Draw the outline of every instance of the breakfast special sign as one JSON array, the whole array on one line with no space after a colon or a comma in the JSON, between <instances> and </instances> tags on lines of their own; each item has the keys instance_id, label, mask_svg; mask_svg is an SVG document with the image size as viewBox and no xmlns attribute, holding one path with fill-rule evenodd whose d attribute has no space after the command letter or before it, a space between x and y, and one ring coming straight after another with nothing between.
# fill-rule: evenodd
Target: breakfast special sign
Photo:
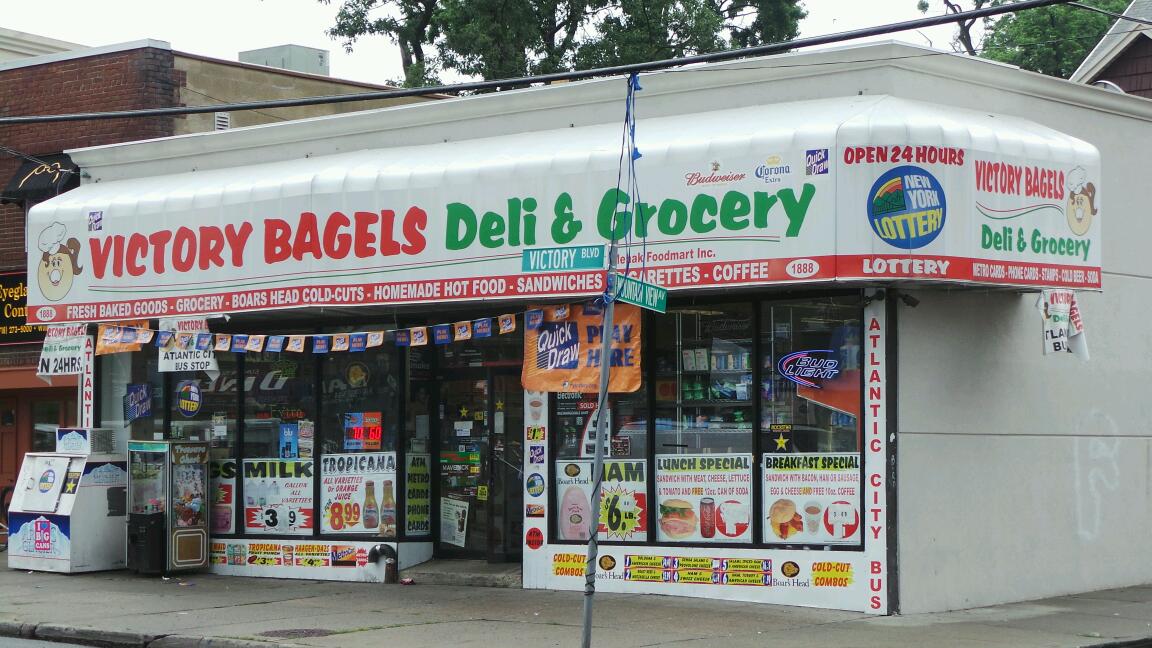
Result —
<instances>
[{"instance_id":1,"label":"breakfast special sign","mask_svg":"<svg viewBox=\"0 0 1152 648\"><path fill-rule=\"evenodd\" d=\"M439 169L436 181L401 181L385 172L386 150L253 166L240 188L231 169L149 179L88 185L33 208L29 228L28 323L80 322L320 306L594 295L605 290L603 269L524 272L524 251L620 241L619 271L670 289L837 280L909 279L1033 287L1098 289L1100 285L1102 199L1098 154L1088 145L1051 131L1047 159L1031 159L976 149L897 141L810 148L764 145L763 151L718 141L704 158L687 160L675 140L642 142L652 153L636 163L644 189L642 198L617 188L615 155L593 155L579 163L561 165L493 139L494 154L517 158L516 173L487 171L477 149L464 147L457 158L412 159L408 165ZM324 174L356 172L361 179L367 165L372 182L320 182Z\"/></svg>"}]
</instances>

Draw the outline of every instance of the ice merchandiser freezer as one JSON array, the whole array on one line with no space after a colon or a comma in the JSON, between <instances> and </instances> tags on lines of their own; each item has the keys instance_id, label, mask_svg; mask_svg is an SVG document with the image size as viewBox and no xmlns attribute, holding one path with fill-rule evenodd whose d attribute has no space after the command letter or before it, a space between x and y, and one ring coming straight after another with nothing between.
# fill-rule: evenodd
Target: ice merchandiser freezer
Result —
<instances>
[{"instance_id":1,"label":"ice merchandiser freezer","mask_svg":"<svg viewBox=\"0 0 1152 648\"><path fill-rule=\"evenodd\" d=\"M66 573L121 569L126 565L124 552L127 472L123 445L116 446L114 432L106 429L60 428L56 432L56 452L27 452L22 463L9 511L9 535L8 564L10 568Z\"/></svg>"},{"instance_id":2,"label":"ice merchandiser freezer","mask_svg":"<svg viewBox=\"0 0 1152 648\"><path fill-rule=\"evenodd\" d=\"M155 574L203 568L208 564L208 443L184 441L133 441L128 444L128 481L129 489L128 507L127 560L128 568L141 573Z\"/></svg>"}]
</instances>

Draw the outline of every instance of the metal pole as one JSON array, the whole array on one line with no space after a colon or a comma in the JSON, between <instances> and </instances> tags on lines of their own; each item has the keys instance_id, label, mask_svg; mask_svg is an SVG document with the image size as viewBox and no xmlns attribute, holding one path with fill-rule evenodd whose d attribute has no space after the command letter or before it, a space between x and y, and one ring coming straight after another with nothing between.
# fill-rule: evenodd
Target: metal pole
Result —
<instances>
[{"instance_id":1,"label":"metal pole","mask_svg":"<svg viewBox=\"0 0 1152 648\"><path fill-rule=\"evenodd\" d=\"M593 481L593 489L591 501L591 519L589 523L589 539L587 552L583 617L582 648L591 648L591 638L592 616L598 553L598 531L600 515L604 452L604 434L607 425L608 395L608 385L610 377L610 360L614 310L614 301L613 297L616 265L616 241L614 238L608 248L608 259L606 302L604 310L600 362L600 377L595 436L595 447L592 477Z\"/></svg>"}]
</instances>

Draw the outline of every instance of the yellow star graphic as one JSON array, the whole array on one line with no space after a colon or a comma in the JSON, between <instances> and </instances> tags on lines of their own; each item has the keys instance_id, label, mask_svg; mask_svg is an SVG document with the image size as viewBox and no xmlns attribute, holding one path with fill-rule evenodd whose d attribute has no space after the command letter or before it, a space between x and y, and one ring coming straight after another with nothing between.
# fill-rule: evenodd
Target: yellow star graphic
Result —
<instances>
[{"instance_id":1,"label":"yellow star graphic","mask_svg":"<svg viewBox=\"0 0 1152 648\"><path fill-rule=\"evenodd\" d=\"M459 410L460 416L462 418L467 418L469 410L466 406L461 406Z\"/></svg>"},{"instance_id":2,"label":"yellow star graphic","mask_svg":"<svg viewBox=\"0 0 1152 648\"><path fill-rule=\"evenodd\" d=\"M503 411L504 409L504 402L501 400L497 400L495 404L495 410L498 411Z\"/></svg>"},{"instance_id":3,"label":"yellow star graphic","mask_svg":"<svg viewBox=\"0 0 1152 648\"><path fill-rule=\"evenodd\" d=\"M74 492L75 490L76 483L74 482L67 482L65 492L70 494Z\"/></svg>"},{"instance_id":4,"label":"yellow star graphic","mask_svg":"<svg viewBox=\"0 0 1152 648\"><path fill-rule=\"evenodd\" d=\"M778 437L774 440L776 444L776 450L787 450L788 439L785 438L782 433L779 433Z\"/></svg>"}]
</instances>

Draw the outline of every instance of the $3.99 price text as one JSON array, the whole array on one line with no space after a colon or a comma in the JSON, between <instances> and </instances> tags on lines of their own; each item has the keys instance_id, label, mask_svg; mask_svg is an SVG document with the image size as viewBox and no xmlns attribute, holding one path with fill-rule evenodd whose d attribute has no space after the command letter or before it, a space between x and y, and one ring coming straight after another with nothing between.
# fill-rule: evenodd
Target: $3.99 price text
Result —
<instances>
[{"instance_id":1,"label":"$3.99 price text","mask_svg":"<svg viewBox=\"0 0 1152 648\"><path fill-rule=\"evenodd\" d=\"M294 530L311 528L311 520L309 516L294 508L290 508L280 505L261 508L247 508L247 528L253 529L276 530Z\"/></svg>"}]
</instances>

